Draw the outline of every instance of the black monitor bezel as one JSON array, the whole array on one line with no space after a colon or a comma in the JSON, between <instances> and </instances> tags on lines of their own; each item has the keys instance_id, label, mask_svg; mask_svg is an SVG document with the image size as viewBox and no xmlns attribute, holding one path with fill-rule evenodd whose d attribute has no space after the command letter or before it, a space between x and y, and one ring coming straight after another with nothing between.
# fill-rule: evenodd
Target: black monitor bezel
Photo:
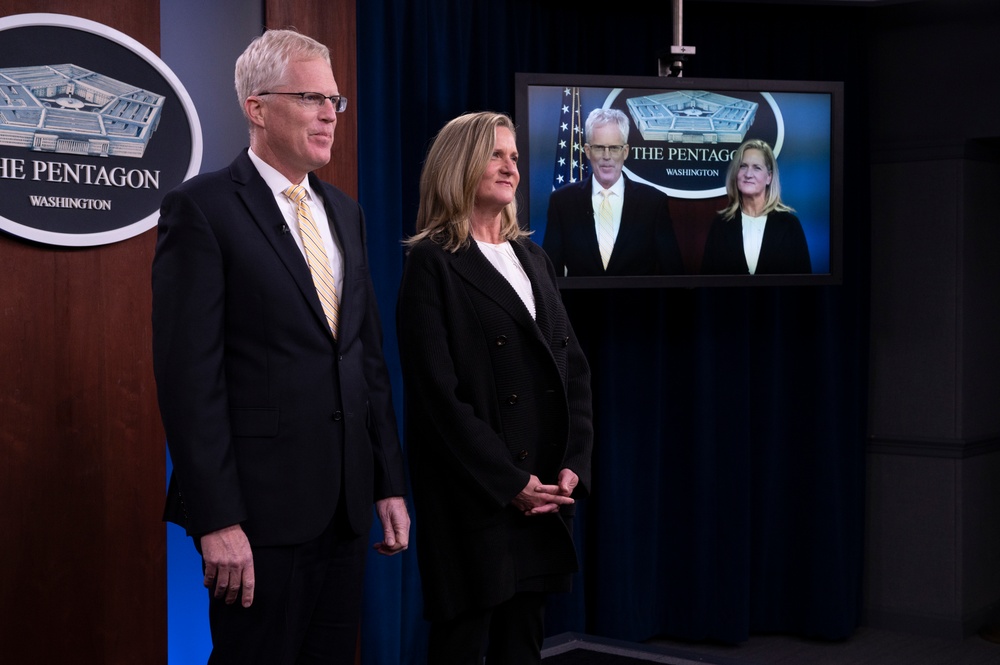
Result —
<instances>
[{"instance_id":1,"label":"black monitor bezel","mask_svg":"<svg viewBox=\"0 0 1000 665\"><path fill-rule=\"evenodd\" d=\"M808 274L759 275L698 275L563 276L558 278L560 288L643 288L735 286L818 285L838 285L843 283L843 247L844 95L844 82L787 80L594 75L519 72L515 74L515 124L518 129L521 181L527 184L530 174L530 149L525 143L529 135L529 90L531 86L560 86L606 88L661 88L667 90L703 89L709 90L820 93L830 95L830 207L829 272ZM519 220L523 228L530 229L530 187L521 187L519 191Z\"/></svg>"}]
</instances>

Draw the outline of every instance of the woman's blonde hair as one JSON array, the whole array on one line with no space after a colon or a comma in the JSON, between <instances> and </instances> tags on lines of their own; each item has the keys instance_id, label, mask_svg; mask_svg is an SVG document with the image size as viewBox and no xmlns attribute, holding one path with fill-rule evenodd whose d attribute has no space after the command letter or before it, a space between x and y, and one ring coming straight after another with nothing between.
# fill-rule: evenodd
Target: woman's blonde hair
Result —
<instances>
[{"instance_id":1,"label":"woman's blonde hair","mask_svg":"<svg viewBox=\"0 0 1000 665\"><path fill-rule=\"evenodd\" d=\"M769 144L761 139L753 139L745 142L738 148L733 157L728 168L726 182L726 188L729 204L720 213L725 220L732 220L741 210L741 196L737 184L740 166L747 150L756 150L762 153L766 167L771 177L771 182L767 187L765 194L765 205L760 215L765 215L773 211L794 211L791 207L781 202L781 191L780 180L775 156Z\"/></svg>"},{"instance_id":2,"label":"woman's blonde hair","mask_svg":"<svg viewBox=\"0 0 1000 665\"><path fill-rule=\"evenodd\" d=\"M403 242L409 247L429 237L452 253L469 245L471 233L470 219L474 209L476 192L496 146L496 129L503 126L517 136L512 120L506 114L491 112L475 112L462 115L448 122L436 136L429 150L421 173L419 206L416 221L416 233ZM529 234L518 225L516 198L502 209L500 237L505 240L515 240Z\"/></svg>"}]
</instances>

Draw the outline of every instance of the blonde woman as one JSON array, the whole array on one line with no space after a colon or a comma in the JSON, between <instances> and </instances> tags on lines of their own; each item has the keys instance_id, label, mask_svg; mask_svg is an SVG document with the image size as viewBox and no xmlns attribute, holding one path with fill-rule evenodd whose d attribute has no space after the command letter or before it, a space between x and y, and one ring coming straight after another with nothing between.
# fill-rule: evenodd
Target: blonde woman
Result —
<instances>
[{"instance_id":1,"label":"blonde woman","mask_svg":"<svg viewBox=\"0 0 1000 665\"><path fill-rule=\"evenodd\" d=\"M807 241L801 225L792 208L782 202L779 174L774 153L766 142L755 139L743 143L736 152L728 170L726 185L729 203L714 219L706 241L701 270L702 274L792 274L811 273L811 265Z\"/></svg>"},{"instance_id":2,"label":"blonde woman","mask_svg":"<svg viewBox=\"0 0 1000 665\"><path fill-rule=\"evenodd\" d=\"M397 330L405 389L406 443L410 464L425 614L431 623L428 661L437 664L522 664L539 663L546 593L568 590L578 564L571 532L574 501L589 485L592 440L590 370L558 294L553 267L542 250L517 224L516 192L519 179L515 130L508 116L485 112L463 115L449 122L433 141L422 172L416 234L407 240L408 253L397 304Z\"/></svg>"}]
</instances>

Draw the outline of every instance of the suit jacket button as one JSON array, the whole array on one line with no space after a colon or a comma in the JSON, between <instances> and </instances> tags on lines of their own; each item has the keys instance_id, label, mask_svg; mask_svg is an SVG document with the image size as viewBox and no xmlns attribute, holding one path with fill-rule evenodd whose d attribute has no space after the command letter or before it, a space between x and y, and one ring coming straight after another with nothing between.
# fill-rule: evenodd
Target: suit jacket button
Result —
<instances>
[{"instance_id":1,"label":"suit jacket button","mask_svg":"<svg viewBox=\"0 0 1000 665\"><path fill-rule=\"evenodd\" d=\"M518 458L520 461L524 461L529 455L528 451L523 449L521 450L520 450L518 454Z\"/></svg>"},{"instance_id":2,"label":"suit jacket button","mask_svg":"<svg viewBox=\"0 0 1000 665\"><path fill-rule=\"evenodd\" d=\"M505 335L501 335L496 338L495 342L496 346L501 347L506 345L507 341L507 337Z\"/></svg>"},{"instance_id":3,"label":"suit jacket button","mask_svg":"<svg viewBox=\"0 0 1000 665\"><path fill-rule=\"evenodd\" d=\"M516 404L518 400L518 396L515 394L511 394L508 398L508 404L512 405Z\"/></svg>"},{"instance_id":4,"label":"suit jacket button","mask_svg":"<svg viewBox=\"0 0 1000 665\"><path fill-rule=\"evenodd\" d=\"M338 410L336 411L335 411L333 415L333 419L334 421L338 421L342 420L343 416L342 412Z\"/></svg>"}]
</instances>

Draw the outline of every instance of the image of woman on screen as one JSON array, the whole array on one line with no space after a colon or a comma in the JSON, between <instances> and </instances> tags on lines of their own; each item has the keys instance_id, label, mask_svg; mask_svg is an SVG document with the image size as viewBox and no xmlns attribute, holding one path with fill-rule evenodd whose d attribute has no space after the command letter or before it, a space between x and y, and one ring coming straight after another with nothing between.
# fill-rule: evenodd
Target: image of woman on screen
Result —
<instances>
[{"instance_id":1,"label":"image of woman on screen","mask_svg":"<svg viewBox=\"0 0 1000 665\"><path fill-rule=\"evenodd\" d=\"M700 273L725 275L738 274L811 274L811 262L806 238L800 222L792 208L782 202L778 169L772 148L764 141L755 139L744 142L734 155L727 174L726 185L728 204L713 220L706 242Z\"/></svg>"},{"instance_id":2,"label":"image of woman on screen","mask_svg":"<svg viewBox=\"0 0 1000 665\"><path fill-rule=\"evenodd\" d=\"M405 397L405 429L415 511L418 565L422 581L425 617L430 621L428 662L437 665L477 663L540 663L546 594L568 590L578 563L572 533L574 502L589 489L592 440L590 369L561 300L554 268L540 246L530 240L517 221L518 153L513 123L505 114L482 112L462 115L446 124L433 141L423 167L415 234L404 242L408 250L397 301L397 331Z\"/></svg>"}]
</instances>

